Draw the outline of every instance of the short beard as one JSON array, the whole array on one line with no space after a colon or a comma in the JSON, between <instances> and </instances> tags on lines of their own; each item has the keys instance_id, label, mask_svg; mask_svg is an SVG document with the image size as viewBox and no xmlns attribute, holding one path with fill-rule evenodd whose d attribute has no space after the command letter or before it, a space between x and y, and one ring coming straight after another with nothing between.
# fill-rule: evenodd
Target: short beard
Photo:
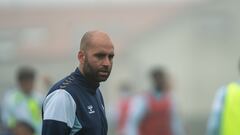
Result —
<instances>
[{"instance_id":1,"label":"short beard","mask_svg":"<svg viewBox=\"0 0 240 135\"><path fill-rule=\"evenodd\" d=\"M83 69L84 74L87 79L88 80L95 83L99 82L97 79L96 73L97 74L89 63L88 60L87 56L84 62Z\"/></svg>"}]
</instances>

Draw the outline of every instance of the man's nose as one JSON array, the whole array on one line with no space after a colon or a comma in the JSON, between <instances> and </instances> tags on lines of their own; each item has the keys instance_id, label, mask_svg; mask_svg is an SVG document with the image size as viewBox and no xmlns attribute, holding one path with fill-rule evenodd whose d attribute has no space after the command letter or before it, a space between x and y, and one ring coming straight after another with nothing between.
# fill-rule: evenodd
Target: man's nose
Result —
<instances>
[{"instance_id":1,"label":"man's nose","mask_svg":"<svg viewBox=\"0 0 240 135\"><path fill-rule=\"evenodd\" d=\"M105 66L110 66L111 65L111 61L107 56L105 59L104 57L103 64Z\"/></svg>"}]
</instances>

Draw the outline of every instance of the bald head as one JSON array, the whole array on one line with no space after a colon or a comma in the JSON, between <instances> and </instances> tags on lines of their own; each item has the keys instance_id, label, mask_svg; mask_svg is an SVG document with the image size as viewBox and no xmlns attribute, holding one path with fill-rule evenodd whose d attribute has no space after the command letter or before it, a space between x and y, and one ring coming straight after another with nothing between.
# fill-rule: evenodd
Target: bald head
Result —
<instances>
[{"instance_id":1,"label":"bald head","mask_svg":"<svg viewBox=\"0 0 240 135\"><path fill-rule=\"evenodd\" d=\"M89 31L84 34L81 40L80 46L80 50L82 51L86 51L90 46L95 44L96 43L103 43L108 42L110 41L111 43L111 40L107 34L107 33L100 31L96 30L94 31Z\"/></svg>"}]
</instances>

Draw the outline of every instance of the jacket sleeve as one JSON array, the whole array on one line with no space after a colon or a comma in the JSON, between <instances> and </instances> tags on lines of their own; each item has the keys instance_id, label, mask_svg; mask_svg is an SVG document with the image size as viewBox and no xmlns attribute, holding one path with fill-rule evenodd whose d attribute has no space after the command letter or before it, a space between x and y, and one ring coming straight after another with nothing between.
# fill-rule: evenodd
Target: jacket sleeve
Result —
<instances>
[{"instance_id":1,"label":"jacket sleeve","mask_svg":"<svg viewBox=\"0 0 240 135\"><path fill-rule=\"evenodd\" d=\"M61 89L57 90L56 90L48 95L45 100L43 104L43 118L42 135L69 135L71 132L72 127L73 127L76 116L76 104L74 100L70 94L66 91Z\"/></svg>"},{"instance_id":2,"label":"jacket sleeve","mask_svg":"<svg viewBox=\"0 0 240 135\"><path fill-rule=\"evenodd\" d=\"M71 128L67 126L67 124L63 122L52 120L44 120L43 123L42 131L42 135L70 135Z\"/></svg>"}]
</instances>

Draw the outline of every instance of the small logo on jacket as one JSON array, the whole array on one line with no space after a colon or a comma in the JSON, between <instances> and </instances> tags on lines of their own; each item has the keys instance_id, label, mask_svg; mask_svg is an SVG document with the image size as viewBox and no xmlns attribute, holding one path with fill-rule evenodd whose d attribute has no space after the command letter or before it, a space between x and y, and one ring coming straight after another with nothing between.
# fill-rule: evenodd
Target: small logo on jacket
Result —
<instances>
[{"instance_id":1,"label":"small logo on jacket","mask_svg":"<svg viewBox=\"0 0 240 135\"><path fill-rule=\"evenodd\" d=\"M94 109L93 111L93 107L94 106L90 105L86 107L89 109L89 114L95 113Z\"/></svg>"}]
</instances>

